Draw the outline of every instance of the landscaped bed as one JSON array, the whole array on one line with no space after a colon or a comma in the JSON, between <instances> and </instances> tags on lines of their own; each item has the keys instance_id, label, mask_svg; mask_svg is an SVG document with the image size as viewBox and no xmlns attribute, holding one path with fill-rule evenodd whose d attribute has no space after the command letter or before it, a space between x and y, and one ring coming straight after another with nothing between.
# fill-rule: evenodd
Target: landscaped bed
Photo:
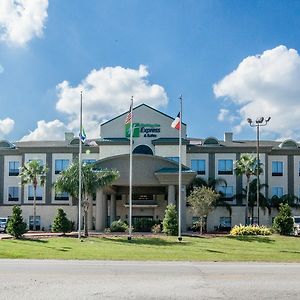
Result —
<instances>
[{"instance_id":1,"label":"landscaped bed","mask_svg":"<svg viewBox=\"0 0 300 300\"><path fill-rule=\"evenodd\" d=\"M8 239L0 240L0 258L26 258L49 259L78 259L101 260L155 260L170 261L174 260L195 261L261 261L300 262L300 238L291 236L287 237L277 235L265 236L244 236L238 237L222 236L184 237L181 243L177 242L177 237L169 237L161 235L155 236L134 236L132 240L128 241L126 236L103 235L98 237L92 237L80 240L72 237L33 238L21 240Z\"/></svg>"}]
</instances>

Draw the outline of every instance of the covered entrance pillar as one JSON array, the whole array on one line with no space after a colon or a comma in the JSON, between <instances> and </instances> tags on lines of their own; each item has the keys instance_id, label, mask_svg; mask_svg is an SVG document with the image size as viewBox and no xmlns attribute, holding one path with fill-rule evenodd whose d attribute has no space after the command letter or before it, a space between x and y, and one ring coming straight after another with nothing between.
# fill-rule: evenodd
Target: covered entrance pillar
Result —
<instances>
[{"instance_id":1,"label":"covered entrance pillar","mask_svg":"<svg viewBox=\"0 0 300 300\"><path fill-rule=\"evenodd\" d=\"M176 200L175 185L168 185L168 205L172 204L174 205L176 204Z\"/></svg>"},{"instance_id":2,"label":"covered entrance pillar","mask_svg":"<svg viewBox=\"0 0 300 300\"><path fill-rule=\"evenodd\" d=\"M105 194L104 193L103 189L99 189L96 194L96 231L104 231L105 227L106 227L107 217L107 199Z\"/></svg>"},{"instance_id":3,"label":"covered entrance pillar","mask_svg":"<svg viewBox=\"0 0 300 300\"><path fill-rule=\"evenodd\" d=\"M110 199L111 199L110 202L110 224L116 220L116 193L112 193Z\"/></svg>"}]
</instances>

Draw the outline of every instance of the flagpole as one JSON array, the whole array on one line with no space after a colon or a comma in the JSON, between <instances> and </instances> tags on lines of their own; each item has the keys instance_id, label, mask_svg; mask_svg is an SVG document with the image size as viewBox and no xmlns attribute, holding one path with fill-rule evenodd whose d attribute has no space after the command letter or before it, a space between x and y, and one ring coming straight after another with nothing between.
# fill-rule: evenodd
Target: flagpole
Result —
<instances>
[{"instance_id":1,"label":"flagpole","mask_svg":"<svg viewBox=\"0 0 300 300\"><path fill-rule=\"evenodd\" d=\"M182 94L179 98L180 102L180 119L179 138L179 180L178 191L179 195L178 202L178 240L181 241L182 241L181 230L181 213L182 209L181 205L182 201L182 160L182 153L181 155L182 149Z\"/></svg>"},{"instance_id":2,"label":"flagpole","mask_svg":"<svg viewBox=\"0 0 300 300\"><path fill-rule=\"evenodd\" d=\"M132 174L133 156L132 152L133 148L133 95L131 98L130 115L131 113L130 132L130 156L129 181L129 233L128 240L131 240L132 236Z\"/></svg>"},{"instance_id":3,"label":"flagpole","mask_svg":"<svg viewBox=\"0 0 300 300\"><path fill-rule=\"evenodd\" d=\"M82 168L81 170L82 164L82 143L81 139L82 131L82 92L81 90L80 107L80 125L79 144L79 183L78 202L78 237L80 240L81 236L81 207L82 189Z\"/></svg>"}]
</instances>

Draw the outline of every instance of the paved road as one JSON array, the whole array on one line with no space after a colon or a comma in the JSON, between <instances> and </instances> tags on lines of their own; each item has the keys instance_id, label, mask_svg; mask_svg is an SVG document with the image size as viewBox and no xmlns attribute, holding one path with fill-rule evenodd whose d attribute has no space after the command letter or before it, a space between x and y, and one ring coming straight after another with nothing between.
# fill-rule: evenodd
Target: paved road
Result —
<instances>
[{"instance_id":1,"label":"paved road","mask_svg":"<svg viewBox=\"0 0 300 300\"><path fill-rule=\"evenodd\" d=\"M300 264L241 263L205 263L183 262L138 262L82 261L34 260L0 260L0 299L78 299L223 299L300 299Z\"/></svg>"}]
</instances>

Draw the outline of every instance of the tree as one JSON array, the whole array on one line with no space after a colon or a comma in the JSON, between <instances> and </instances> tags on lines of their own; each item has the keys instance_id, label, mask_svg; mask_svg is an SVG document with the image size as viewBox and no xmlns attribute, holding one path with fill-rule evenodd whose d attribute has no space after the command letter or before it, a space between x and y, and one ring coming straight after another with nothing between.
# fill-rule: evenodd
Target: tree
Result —
<instances>
[{"instance_id":1,"label":"tree","mask_svg":"<svg viewBox=\"0 0 300 300\"><path fill-rule=\"evenodd\" d=\"M199 215L200 219L200 234L202 234L203 230L204 220L208 215L214 208L214 203L217 201L220 196L220 194L219 194L211 188L207 187L203 187L197 188L196 186L192 192L187 199L187 202L190 204L196 215Z\"/></svg>"},{"instance_id":2,"label":"tree","mask_svg":"<svg viewBox=\"0 0 300 300\"><path fill-rule=\"evenodd\" d=\"M166 207L165 215L163 221L163 232L167 234L168 235L174 235L174 236L178 234L178 217L176 209L176 206L173 204L171 204Z\"/></svg>"},{"instance_id":3,"label":"tree","mask_svg":"<svg viewBox=\"0 0 300 300\"><path fill-rule=\"evenodd\" d=\"M250 181L250 177L253 175L257 175L257 166L259 169L258 171L260 175L262 172L261 163L258 163L256 158L253 155L249 154L245 154L241 155L240 159L236 161L235 172L237 176L241 176L245 175L247 180L246 187L246 200L245 221L245 225L249 224L248 223L248 216L249 210L248 206L249 202L249 196L250 188L249 190Z\"/></svg>"},{"instance_id":4,"label":"tree","mask_svg":"<svg viewBox=\"0 0 300 300\"><path fill-rule=\"evenodd\" d=\"M286 203L285 204L281 203L279 209L279 214L275 217L274 222L274 226L277 232L278 232L282 235L289 235L293 232L294 226L294 222L290 206Z\"/></svg>"},{"instance_id":5,"label":"tree","mask_svg":"<svg viewBox=\"0 0 300 300\"><path fill-rule=\"evenodd\" d=\"M276 195L271 198L271 203L272 207L273 207L279 210L280 206L281 203L285 204L287 203L290 207L299 208L300 204L299 202L299 198L297 196L290 194L286 194L280 197L276 196Z\"/></svg>"},{"instance_id":6,"label":"tree","mask_svg":"<svg viewBox=\"0 0 300 300\"><path fill-rule=\"evenodd\" d=\"M34 196L33 197L33 230L36 230L36 194L37 186L44 186L46 179L46 173L48 172L48 168L43 166L38 160L32 160L24 165L21 169L20 175L21 179L21 183L22 185L29 184L27 185L32 185L33 189Z\"/></svg>"},{"instance_id":7,"label":"tree","mask_svg":"<svg viewBox=\"0 0 300 300\"><path fill-rule=\"evenodd\" d=\"M88 164L82 163L82 193L84 201L82 203L86 205L84 210L85 214L85 220L84 224L85 228L85 235L88 236L88 230L87 226L88 222L87 203L92 206L92 201L93 197L96 193L97 189L110 185L119 177L119 172L116 170L110 170L106 169L100 170L94 170L92 164ZM69 166L69 168L61 173L54 185L56 191L61 192L65 192L69 193L73 197L78 198L79 188L79 163L75 162Z\"/></svg>"},{"instance_id":8,"label":"tree","mask_svg":"<svg viewBox=\"0 0 300 300\"><path fill-rule=\"evenodd\" d=\"M68 233L71 229L71 224L66 215L66 214L62 208L60 208L57 210L57 214L53 222L52 231L55 232L62 232L64 235L67 231Z\"/></svg>"},{"instance_id":9,"label":"tree","mask_svg":"<svg viewBox=\"0 0 300 300\"><path fill-rule=\"evenodd\" d=\"M17 239L19 239L23 234L27 232L27 224L23 221L22 212L21 208L19 206L15 205L13 208L12 212L12 216L9 219L7 226L7 232L13 236Z\"/></svg>"}]
</instances>

